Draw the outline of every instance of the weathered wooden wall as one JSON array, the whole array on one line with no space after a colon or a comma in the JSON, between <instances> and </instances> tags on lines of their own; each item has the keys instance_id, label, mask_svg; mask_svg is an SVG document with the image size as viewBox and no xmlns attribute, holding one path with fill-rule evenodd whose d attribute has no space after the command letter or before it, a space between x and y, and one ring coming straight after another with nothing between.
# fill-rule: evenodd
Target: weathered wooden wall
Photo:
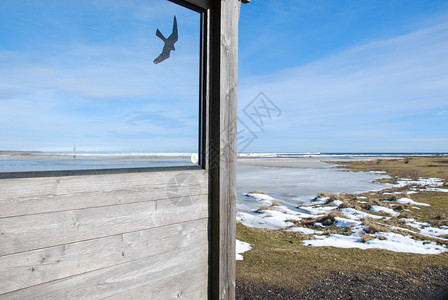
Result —
<instances>
[{"instance_id":1,"label":"weathered wooden wall","mask_svg":"<svg viewBox=\"0 0 448 300\"><path fill-rule=\"evenodd\" d=\"M155 299L207 299L208 277L208 177L205 170L185 170L180 171L134 173L99 175L6 179L0 180L0 299L100 299L104 298ZM182 183L174 180L174 176L190 178Z\"/></svg>"},{"instance_id":2,"label":"weathered wooden wall","mask_svg":"<svg viewBox=\"0 0 448 300\"><path fill-rule=\"evenodd\" d=\"M185 0L202 12L205 30L203 55L207 58L203 63L204 97L202 143L204 170L194 170L73 176L61 176L7 179L0 179L0 299L101 299L105 298L154 299L235 299L235 247L237 96L238 27L239 0ZM197 178L180 187L172 177L177 175ZM170 0L179 4L186 1Z\"/></svg>"},{"instance_id":3,"label":"weathered wooden wall","mask_svg":"<svg viewBox=\"0 0 448 300\"><path fill-rule=\"evenodd\" d=\"M235 266L236 218L236 183L237 151L237 109L238 55L238 21L240 4L238 0L215 1L210 19L212 55L211 54L212 88L209 117L210 127L209 137L210 141L210 166L211 228L212 236L217 238L211 239L210 288L210 299L235 299Z\"/></svg>"}]
</instances>

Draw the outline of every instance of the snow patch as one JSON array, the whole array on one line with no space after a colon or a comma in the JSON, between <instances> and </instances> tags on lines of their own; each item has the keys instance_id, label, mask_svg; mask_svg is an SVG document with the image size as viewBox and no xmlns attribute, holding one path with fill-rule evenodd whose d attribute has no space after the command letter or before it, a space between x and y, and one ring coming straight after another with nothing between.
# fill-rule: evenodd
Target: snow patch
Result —
<instances>
[{"instance_id":1,"label":"snow patch","mask_svg":"<svg viewBox=\"0 0 448 300\"><path fill-rule=\"evenodd\" d=\"M388 214L392 216L398 216L401 214L399 213L394 211L393 209L380 206L376 205L373 205L369 210L373 212L384 213Z\"/></svg>"},{"instance_id":2,"label":"snow patch","mask_svg":"<svg viewBox=\"0 0 448 300\"><path fill-rule=\"evenodd\" d=\"M407 198L401 198L395 201L401 204L407 204L421 206L430 206L430 204L417 202L412 200L413 199Z\"/></svg>"},{"instance_id":3,"label":"snow patch","mask_svg":"<svg viewBox=\"0 0 448 300\"><path fill-rule=\"evenodd\" d=\"M338 207L332 206L319 207L305 206L304 206L297 207L309 214L317 216L318 215L325 215L336 209Z\"/></svg>"},{"instance_id":4,"label":"snow patch","mask_svg":"<svg viewBox=\"0 0 448 300\"><path fill-rule=\"evenodd\" d=\"M312 218L323 217L341 205L343 201L335 200L326 206L329 197L317 197L309 205L291 209L286 206L271 206L267 209L258 210L254 212L237 212L237 220L246 226L251 227L272 229L276 230L283 229L289 232L298 232L308 235L313 235L314 239L304 241L304 245L317 246L331 246L335 247L368 249L375 248L399 252L425 254L436 254L448 251L445 245L440 246L433 242L425 241L415 241L412 237L390 232L378 232L370 235L375 239L363 243L360 236L366 234L367 227L359 220L363 218L382 219L388 220L392 217L387 218L351 208L343 208L339 211L346 217L335 217L333 225L340 228L350 227L350 235L333 234L328 236L324 235L322 231L298 226L294 227L293 221L299 221L305 218ZM414 219L400 218L417 231L386 225L391 228L411 233L419 232L421 235L447 241L448 227L432 228L430 223L418 222ZM258 200L262 204L270 204L276 199L266 194L254 193L248 193L247 196ZM390 208L374 204L369 210L376 213L384 213L394 216L401 215ZM409 198L402 198L387 203L409 204L419 206L429 206L429 204L416 202ZM328 228L321 223L315 222L314 227ZM242 259L242 256L237 256L237 259Z\"/></svg>"},{"instance_id":5,"label":"snow patch","mask_svg":"<svg viewBox=\"0 0 448 300\"><path fill-rule=\"evenodd\" d=\"M362 243L360 235L356 234L349 236L336 234L332 234L329 236L321 239L307 240L303 241L303 244L307 246L328 246L342 248L377 249L382 249L397 252L421 254L439 254L448 250L442 246L440 246L433 242L428 243L428 242L417 241L408 236L402 236L402 235L390 232L385 233L381 232L374 235L375 239ZM386 239L379 239L380 236Z\"/></svg>"},{"instance_id":6,"label":"snow patch","mask_svg":"<svg viewBox=\"0 0 448 300\"><path fill-rule=\"evenodd\" d=\"M243 242L237 239L236 242L236 260L243 260L243 258L242 253L243 253L252 249L251 245L249 243L245 242Z\"/></svg>"},{"instance_id":7,"label":"snow patch","mask_svg":"<svg viewBox=\"0 0 448 300\"><path fill-rule=\"evenodd\" d=\"M334 225L338 227L344 227L360 225L362 224L362 222L350 219L343 218L339 217L335 217L335 220Z\"/></svg>"},{"instance_id":8,"label":"snow patch","mask_svg":"<svg viewBox=\"0 0 448 300\"><path fill-rule=\"evenodd\" d=\"M424 178L420 177L418 180L406 179L401 179L397 181L397 187L401 187L415 185L425 187L423 186L434 187L439 187L444 185L444 181L442 179L438 178Z\"/></svg>"},{"instance_id":9,"label":"snow patch","mask_svg":"<svg viewBox=\"0 0 448 300\"><path fill-rule=\"evenodd\" d=\"M247 193L246 196L249 197L253 198L257 200L267 200L271 201L275 199L274 198L266 194L260 193Z\"/></svg>"},{"instance_id":10,"label":"snow patch","mask_svg":"<svg viewBox=\"0 0 448 300\"><path fill-rule=\"evenodd\" d=\"M326 203L330 198L331 197L317 197L312 200L313 204L318 204L322 205Z\"/></svg>"},{"instance_id":11,"label":"snow patch","mask_svg":"<svg viewBox=\"0 0 448 300\"><path fill-rule=\"evenodd\" d=\"M448 192L448 189L442 188L427 188L424 190L428 191L443 192Z\"/></svg>"},{"instance_id":12,"label":"snow patch","mask_svg":"<svg viewBox=\"0 0 448 300\"><path fill-rule=\"evenodd\" d=\"M354 220L358 220L363 218L367 218L367 217L375 219L382 219L383 217L367 213L357 210L353 208L344 208L340 210L346 217Z\"/></svg>"},{"instance_id":13,"label":"snow patch","mask_svg":"<svg viewBox=\"0 0 448 300\"><path fill-rule=\"evenodd\" d=\"M330 203L332 205L339 206L344 202L340 200L335 200Z\"/></svg>"},{"instance_id":14,"label":"snow patch","mask_svg":"<svg viewBox=\"0 0 448 300\"><path fill-rule=\"evenodd\" d=\"M272 209L274 210L261 210L255 215L243 212L237 212L237 221L241 221L244 226L257 228L278 229L283 229L295 225L288 220L299 220L302 218L296 215L286 214L280 211Z\"/></svg>"}]
</instances>

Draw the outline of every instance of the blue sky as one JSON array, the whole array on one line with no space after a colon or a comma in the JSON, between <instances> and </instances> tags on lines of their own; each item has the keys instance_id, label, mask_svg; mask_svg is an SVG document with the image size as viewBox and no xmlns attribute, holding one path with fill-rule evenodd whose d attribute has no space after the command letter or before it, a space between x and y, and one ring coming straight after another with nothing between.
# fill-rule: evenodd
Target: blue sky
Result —
<instances>
[{"instance_id":1,"label":"blue sky","mask_svg":"<svg viewBox=\"0 0 448 300\"><path fill-rule=\"evenodd\" d=\"M249 4L242 6L240 21L239 58L239 103L240 117L250 127L242 111L261 90L282 110L281 116L265 122L264 132L251 126L258 138L243 151L252 152L448 152L448 1L286 1L254 0Z\"/></svg>"},{"instance_id":2,"label":"blue sky","mask_svg":"<svg viewBox=\"0 0 448 300\"><path fill-rule=\"evenodd\" d=\"M17 0L4 2L0 11L0 95L0 150L72 150L75 145L78 150L169 152L197 152L198 116L199 40L200 18L199 14L167 1L119 0L115 1L97 0L92 1L50 0L34 1ZM172 33L173 15L177 15L179 39L169 59L156 65L152 61L162 52L163 43L155 34L157 27L167 37Z\"/></svg>"},{"instance_id":3,"label":"blue sky","mask_svg":"<svg viewBox=\"0 0 448 300\"><path fill-rule=\"evenodd\" d=\"M239 117L258 137L243 151L255 152L448 152L448 1L355 0L253 0L250 4L242 5L239 28ZM199 15L167 1L151 0L78 0L15 0L2 3L0 14L0 150L71 150L74 145L80 150L142 151L155 152L193 152L197 151ZM282 112L258 128L244 115L244 109L262 91ZM156 66L151 62L161 51L163 44L154 34L157 27L167 36L171 32L173 15L177 15L179 26L179 40L169 59Z\"/></svg>"}]
</instances>

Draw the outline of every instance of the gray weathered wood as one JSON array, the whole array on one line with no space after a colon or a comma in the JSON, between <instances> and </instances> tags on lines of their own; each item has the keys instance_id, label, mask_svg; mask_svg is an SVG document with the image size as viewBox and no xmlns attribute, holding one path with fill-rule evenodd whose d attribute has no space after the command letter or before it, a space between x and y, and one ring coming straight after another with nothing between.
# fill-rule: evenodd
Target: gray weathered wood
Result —
<instances>
[{"instance_id":1,"label":"gray weathered wood","mask_svg":"<svg viewBox=\"0 0 448 300\"><path fill-rule=\"evenodd\" d=\"M208 268L201 267L199 268L185 272L167 279L163 279L159 281L119 294L106 298L110 300L115 299L119 300L124 299L140 300L149 299L161 300L172 299L192 299L196 300L207 299L207 276Z\"/></svg>"},{"instance_id":2,"label":"gray weathered wood","mask_svg":"<svg viewBox=\"0 0 448 300\"><path fill-rule=\"evenodd\" d=\"M182 248L189 247L202 243L207 240L208 228L207 230L208 218L140 231L121 234L103 238L19 253L0 257L0 294L59 279L84 273L138 259Z\"/></svg>"},{"instance_id":3,"label":"gray weathered wood","mask_svg":"<svg viewBox=\"0 0 448 300\"><path fill-rule=\"evenodd\" d=\"M0 182L0 267L5 266L9 271L0 272L0 278L17 282L15 286L0 285L5 291L15 290L0 296L6 299L98 299L107 297L165 299L174 298L203 299L207 290L209 299L235 299L235 243L236 167L237 76L238 0L186 0L191 4L208 9L204 13L207 32L205 85L206 129L203 133L206 147L206 170L190 170L180 171L37 178L7 179ZM178 239L179 232L163 232L166 228L206 221L209 216L208 241L204 238L197 240L204 232ZM177 185L170 180L175 172L194 174L198 179L198 188L183 185L180 191L167 193L167 188L174 191ZM183 195L190 195L191 191L200 198L193 205L184 207L176 205ZM166 243L157 251L152 241L158 236L165 236ZM151 250L143 248L149 242ZM14 265L19 269L13 272ZM208 272L209 281L205 283Z\"/></svg>"},{"instance_id":4,"label":"gray weathered wood","mask_svg":"<svg viewBox=\"0 0 448 300\"><path fill-rule=\"evenodd\" d=\"M207 195L200 195L194 204L186 207L177 206L170 200L154 201L77 210L17 217L5 218L0 219L0 256L20 252L76 242L129 232L148 229L156 227L199 219L208 217L208 206Z\"/></svg>"},{"instance_id":5,"label":"gray weathered wood","mask_svg":"<svg viewBox=\"0 0 448 300\"><path fill-rule=\"evenodd\" d=\"M167 193L176 189L172 176L192 176L196 179L189 182L197 182L198 186L181 186L176 194L183 195L192 191L198 194L207 194L207 173L203 170L187 171L123 174L79 176L12 179L0 180L0 218L14 216L88 208L104 206L166 199L173 196Z\"/></svg>"},{"instance_id":6,"label":"gray weathered wood","mask_svg":"<svg viewBox=\"0 0 448 300\"><path fill-rule=\"evenodd\" d=\"M219 149L219 155L211 155L210 165L211 173L209 193L211 198L211 236L210 299L235 299L235 241L236 223L235 219L236 207L236 166L237 150L236 146L237 98L238 31L238 13L240 4L238 0L226 0L215 3L212 21L212 35L213 39L212 68L219 69L213 73L213 92L210 116L211 126L210 130L211 146Z\"/></svg>"},{"instance_id":7,"label":"gray weathered wood","mask_svg":"<svg viewBox=\"0 0 448 300\"><path fill-rule=\"evenodd\" d=\"M64 279L58 280L0 295L0 299L34 299L32 300L45 299L100 299L108 297L134 289L164 279L168 279L185 272L201 268L207 268L208 246L206 240L192 247L183 248L168 252L102 269L71 277ZM149 294L147 298L152 298Z\"/></svg>"}]
</instances>

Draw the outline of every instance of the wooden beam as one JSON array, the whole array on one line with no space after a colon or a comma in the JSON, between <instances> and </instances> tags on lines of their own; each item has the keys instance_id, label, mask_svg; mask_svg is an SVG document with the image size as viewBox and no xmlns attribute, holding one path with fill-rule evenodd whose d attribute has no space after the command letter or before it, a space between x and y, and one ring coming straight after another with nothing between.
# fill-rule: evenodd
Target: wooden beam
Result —
<instances>
[{"instance_id":1,"label":"wooden beam","mask_svg":"<svg viewBox=\"0 0 448 300\"><path fill-rule=\"evenodd\" d=\"M211 93L209 117L209 134L210 142L209 146L210 178L210 199L211 219L210 240L211 244L209 296L210 299L235 299L235 254L236 222L235 218L236 210L236 165L237 151L236 147L237 93L238 36L238 15L240 2L236 0L215 1L210 21L211 29L210 35L211 41Z\"/></svg>"},{"instance_id":2,"label":"wooden beam","mask_svg":"<svg viewBox=\"0 0 448 300\"><path fill-rule=\"evenodd\" d=\"M177 4L188 7L194 10L198 10L198 8L202 10L204 9L208 9L210 8L212 4L211 5L212 0L168 0Z\"/></svg>"}]
</instances>

